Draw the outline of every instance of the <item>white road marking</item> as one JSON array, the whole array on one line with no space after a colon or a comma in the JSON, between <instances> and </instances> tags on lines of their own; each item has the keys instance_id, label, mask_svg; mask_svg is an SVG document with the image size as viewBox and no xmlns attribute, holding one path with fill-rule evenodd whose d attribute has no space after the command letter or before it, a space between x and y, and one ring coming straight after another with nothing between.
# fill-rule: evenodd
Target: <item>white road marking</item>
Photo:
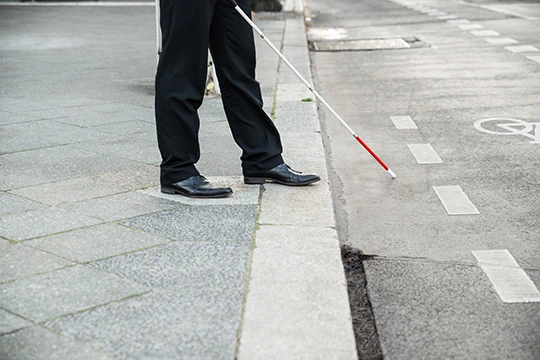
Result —
<instances>
[{"instance_id":1,"label":"white road marking","mask_svg":"<svg viewBox=\"0 0 540 360\"><path fill-rule=\"evenodd\" d=\"M475 36L497 36L501 35L497 32L493 30L475 30L471 31L471 34Z\"/></svg>"},{"instance_id":2,"label":"white road marking","mask_svg":"<svg viewBox=\"0 0 540 360\"><path fill-rule=\"evenodd\" d=\"M407 144L411 152L416 159L419 164L430 164L443 163L442 159L438 155L430 144Z\"/></svg>"},{"instance_id":3,"label":"white road marking","mask_svg":"<svg viewBox=\"0 0 540 360\"><path fill-rule=\"evenodd\" d=\"M156 3L154 2L122 2L106 1L92 2L86 1L62 2L58 1L44 2L35 2L0 2L0 6L70 6L75 7L79 6L84 7L113 7L118 6L122 7L141 6L148 6L155 7Z\"/></svg>"},{"instance_id":4,"label":"white road marking","mask_svg":"<svg viewBox=\"0 0 540 360\"><path fill-rule=\"evenodd\" d=\"M468 24L466 25L460 25L459 28L463 30L470 30L479 29L483 29L483 26L479 24Z\"/></svg>"},{"instance_id":5,"label":"white road marking","mask_svg":"<svg viewBox=\"0 0 540 360\"><path fill-rule=\"evenodd\" d=\"M439 11L441 12L436 12L427 14L427 15L432 16L444 16L448 14L445 12Z\"/></svg>"},{"instance_id":6,"label":"white road marking","mask_svg":"<svg viewBox=\"0 0 540 360\"><path fill-rule=\"evenodd\" d=\"M527 58L534 61L538 63L540 63L540 56L528 56Z\"/></svg>"},{"instance_id":7,"label":"white road marking","mask_svg":"<svg viewBox=\"0 0 540 360\"><path fill-rule=\"evenodd\" d=\"M495 45L505 45L514 44L518 43L518 41L514 39L510 38L486 38L488 39L484 39L488 42Z\"/></svg>"},{"instance_id":8,"label":"white road marking","mask_svg":"<svg viewBox=\"0 0 540 360\"><path fill-rule=\"evenodd\" d=\"M470 22L469 20L465 19L457 19L455 20L448 20L447 23L455 25L465 24L469 24Z\"/></svg>"},{"instance_id":9,"label":"white road marking","mask_svg":"<svg viewBox=\"0 0 540 360\"><path fill-rule=\"evenodd\" d=\"M457 19L458 17L454 15L447 15L443 16L438 16L437 19L442 20L448 20Z\"/></svg>"},{"instance_id":10,"label":"white road marking","mask_svg":"<svg viewBox=\"0 0 540 360\"><path fill-rule=\"evenodd\" d=\"M539 52L540 50L540 49L530 45L522 45L518 46L509 46L504 48L507 50L515 53L534 52Z\"/></svg>"},{"instance_id":11,"label":"white road marking","mask_svg":"<svg viewBox=\"0 0 540 360\"><path fill-rule=\"evenodd\" d=\"M391 119L397 129L418 129L417 125L415 123L410 116L392 116Z\"/></svg>"},{"instance_id":12,"label":"white road marking","mask_svg":"<svg viewBox=\"0 0 540 360\"><path fill-rule=\"evenodd\" d=\"M478 120L474 124L475 128L480 131L491 134L500 135L521 135L526 137L532 139L529 143L534 144L540 144L540 122L527 122L519 119L505 118L490 118ZM502 132L493 126L503 129ZM486 128L483 124L490 124Z\"/></svg>"},{"instance_id":13,"label":"white road marking","mask_svg":"<svg viewBox=\"0 0 540 360\"><path fill-rule=\"evenodd\" d=\"M437 194L442 203L449 215L466 215L479 214L478 210L468 197L463 191L460 186L433 186L433 188Z\"/></svg>"},{"instance_id":14,"label":"white road marking","mask_svg":"<svg viewBox=\"0 0 540 360\"><path fill-rule=\"evenodd\" d=\"M483 251L472 251L473 255L477 258L478 264L486 274L490 280L497 293L503 302L508 303L535 302L540 302L540 293L534 284L528 276L515 260L508 250L485 250Z\"/></svg>"}]
</instances>

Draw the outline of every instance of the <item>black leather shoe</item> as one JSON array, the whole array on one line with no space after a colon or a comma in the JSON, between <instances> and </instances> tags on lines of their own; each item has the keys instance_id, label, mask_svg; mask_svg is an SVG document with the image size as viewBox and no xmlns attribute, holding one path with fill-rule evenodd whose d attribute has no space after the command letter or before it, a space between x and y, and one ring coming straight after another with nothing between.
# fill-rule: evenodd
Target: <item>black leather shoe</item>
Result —
<instances>
[{"instance_id":1,"label":"black leather shoe","mask_svg":"<svg viewBox=\"0 0 540 360\"><path fill-rule=\"evenodd\" d=\"M250 175L244 175L244 182L247 184L262 184L268 181L290 186L301 186L310 184L315 182L320 181L320 177L315 174L303 174L290 168L289 166L283 163L267 171Z\"/></svg>"},{"instance_id":2,"label":"black leather shoe","mask_svg":"<svg viewBox=\"0 0 540 360\"><path fill-rule=\"evenodd\" d=\"M161 185L161 192L168 194L178 194L189 197L196 198L222 198L230 196L232 193L232 189L227 187L227 188L212 187L212 184L207 181L203 176L197 175L176 183L165 185Z\"/></svg>"}]
</instances>

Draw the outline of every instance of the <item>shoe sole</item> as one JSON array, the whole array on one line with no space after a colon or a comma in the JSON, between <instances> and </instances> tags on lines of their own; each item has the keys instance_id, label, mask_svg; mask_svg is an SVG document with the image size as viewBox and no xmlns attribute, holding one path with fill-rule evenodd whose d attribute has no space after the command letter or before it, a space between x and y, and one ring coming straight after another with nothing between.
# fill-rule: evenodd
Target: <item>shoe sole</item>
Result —
<instances>
[{"instance_id":1,"label":"shoe sole","mask_svg":"<svg viewBox=\"0 0 540 360\"><path fill-rule=\"evenodd\" d=\"M194 195L186 193L180 190L166 187L161 186L161 192L165 194L176 195L180 195L191 198L202 199L226 198L232 195L232 193L212 195Z\"/></svg>"},{"instance_id":2,"label":"shoe sole","mask_svg":"<svg viewBox=\"0 0 540 360\"><path fill-rule=\"evenodd\" d=\"M320 178L314 179L310 181L301 183L290 183L270 178L252 177L244 177L244 183L247 184L263 184L267 182L273 183L277 183L282 185L291 186L303 186L311 184L320 181Z\"/></svg>"}]
</instances>

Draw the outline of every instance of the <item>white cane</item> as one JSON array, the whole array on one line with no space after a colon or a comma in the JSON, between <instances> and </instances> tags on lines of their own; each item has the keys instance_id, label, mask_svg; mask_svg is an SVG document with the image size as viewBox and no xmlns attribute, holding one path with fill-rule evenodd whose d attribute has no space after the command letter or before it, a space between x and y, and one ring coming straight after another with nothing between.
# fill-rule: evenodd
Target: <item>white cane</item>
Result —
<instances>
[{"instance_id":1,"label":"white cane","mask_svg":"<svg viewBox=\"0 0 540 360\"><path fill-rule=\"evenodd\" d=\"M162 36L160 24L160 0L156 0L156 8L155 12L156 16L156 30L157 48L158 60L161 53L162 49Z\"/></svg>"}]
</instances>

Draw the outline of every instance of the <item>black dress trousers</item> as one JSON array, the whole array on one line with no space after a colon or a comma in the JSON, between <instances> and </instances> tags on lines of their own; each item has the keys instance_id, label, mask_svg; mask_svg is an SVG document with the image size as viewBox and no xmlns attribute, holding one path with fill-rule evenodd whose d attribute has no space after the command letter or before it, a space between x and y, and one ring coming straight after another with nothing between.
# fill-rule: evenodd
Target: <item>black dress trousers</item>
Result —
<instances>
[{"instance_id":1,"label":"black dress trousers","mask_svg":"<svg viewBox=\"0 0 540 360\"><path fill-rule=\"evenodd\" d=\"M235 141L242 149L241 159L244 176L271 169L283 162L280 136L274 124L262 108L262 97L259 83L255 79L255 47L252 29L227 0L161 0L162 51L157 69L155 102L158 143L162 157L161 172L161 184L170 184L199 174L195 166L200 156L198 136L199 126L198 109L202 103L206 84L208 53L210 47L220 85L225 113ZM249 0L236 0L246 14L251 14Z\"/></svg>"}]
</instances>

